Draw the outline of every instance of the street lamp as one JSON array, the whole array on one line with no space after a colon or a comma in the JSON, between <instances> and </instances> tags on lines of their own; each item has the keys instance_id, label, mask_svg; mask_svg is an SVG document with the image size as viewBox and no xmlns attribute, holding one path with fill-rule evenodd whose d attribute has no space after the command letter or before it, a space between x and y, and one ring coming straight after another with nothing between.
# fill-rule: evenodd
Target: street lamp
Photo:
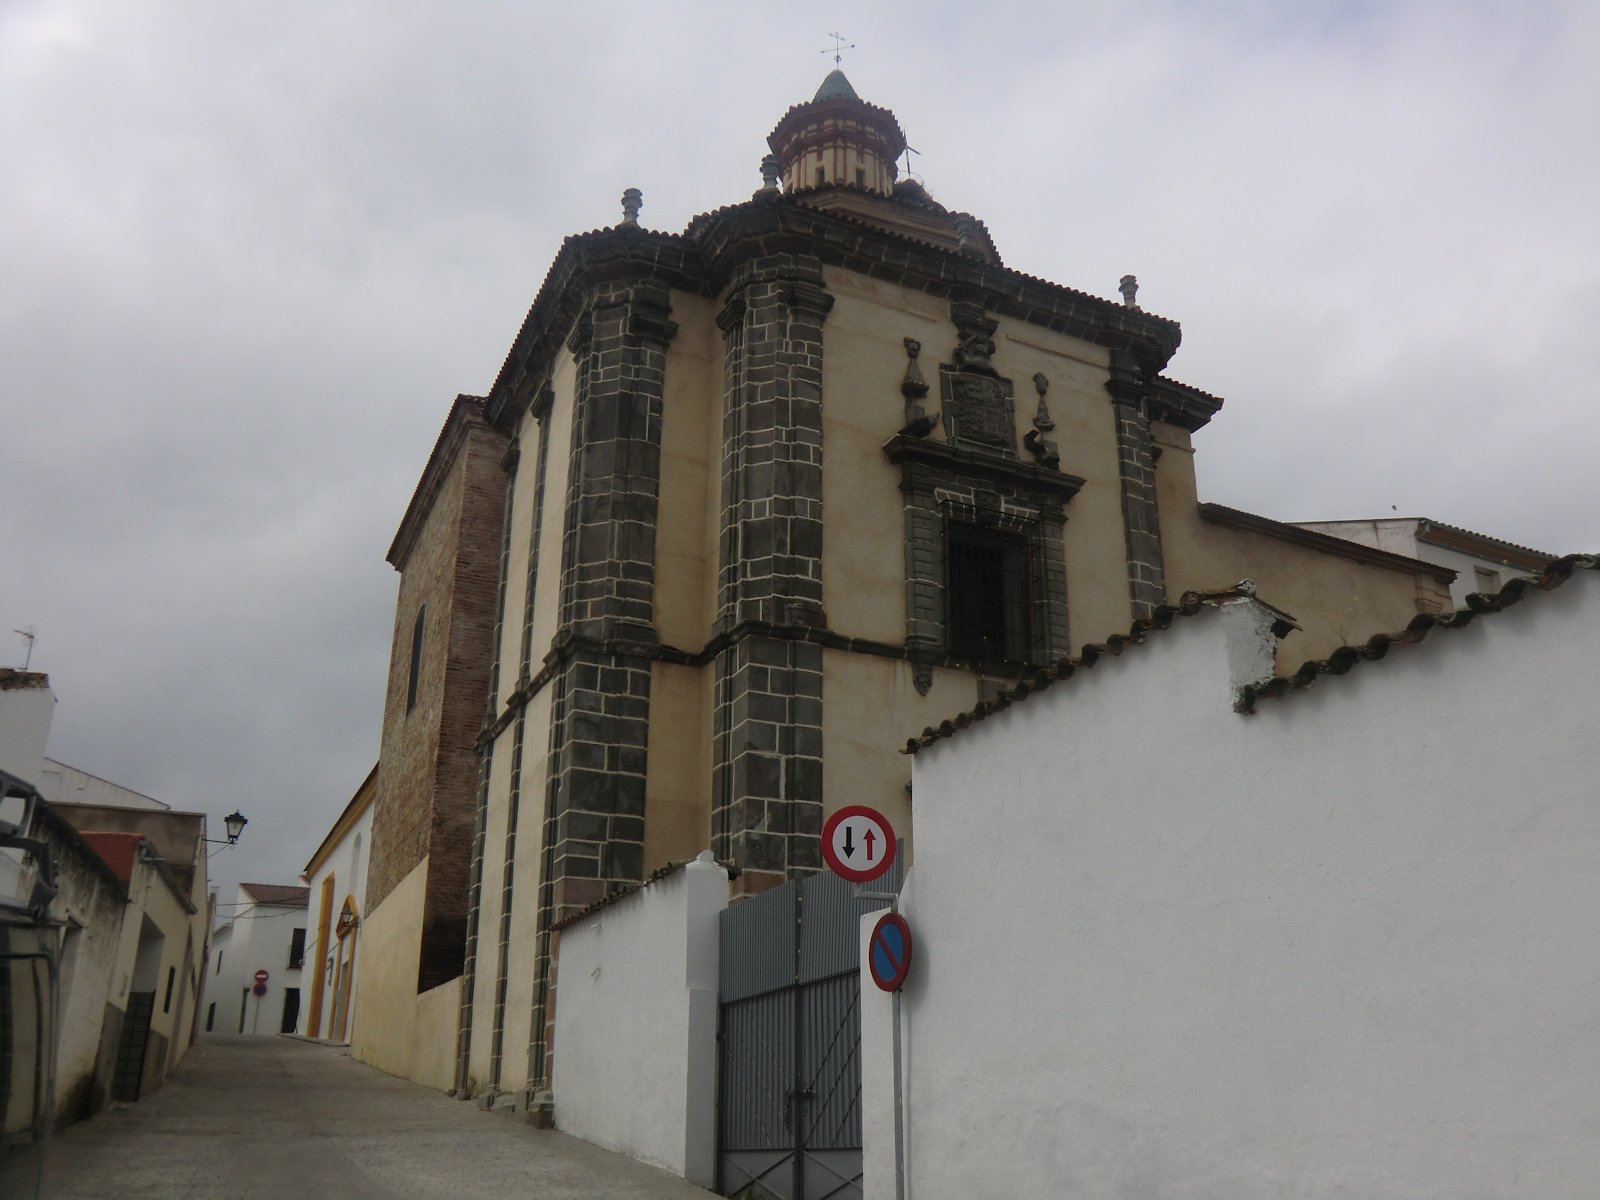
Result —
<instances>
[{"instance_id":1,"label":"street lamp","mask_svg":"<svg viewBox=\"0 0 1600 1200\"><path fill-rule=\"evenodd\" d=\"M236 844L244 826L249 822L243 814L236 810L223 819L226 833L226 840L205 838L206 843L224 847Z\"/></svg>"}]
</instances>

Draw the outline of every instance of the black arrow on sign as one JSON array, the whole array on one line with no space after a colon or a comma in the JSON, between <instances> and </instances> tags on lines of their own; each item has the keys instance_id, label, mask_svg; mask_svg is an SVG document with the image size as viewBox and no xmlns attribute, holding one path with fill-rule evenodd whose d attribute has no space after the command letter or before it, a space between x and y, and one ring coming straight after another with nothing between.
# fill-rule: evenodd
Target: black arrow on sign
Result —
<instances>
[{"instance_id":1,"label":"black arrow on sign","mask_svg":"<svg viewBox=\"0 0 1600 1200\"><path fill-rule=\"evenodd\" d=\"M844 852L846 857L853 857L854 846L853 839L853 827L846 822L845 828Z\"/></svg>"}]
</instances>

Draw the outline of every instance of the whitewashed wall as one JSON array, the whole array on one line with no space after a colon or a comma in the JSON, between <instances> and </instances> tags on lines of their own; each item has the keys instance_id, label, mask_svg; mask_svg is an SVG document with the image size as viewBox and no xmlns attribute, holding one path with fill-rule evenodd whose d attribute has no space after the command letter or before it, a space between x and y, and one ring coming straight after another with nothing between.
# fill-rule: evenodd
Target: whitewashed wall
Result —
<instances>
[{"instance_id":1,"label":"whitewashed wall","mask_svg":"<svg viewBox=\"0 0 1600 1200\"><path fill-rule=\"evenodd\" d=\"M919 942L904 1000L911 1196L919 1200L980 1195L1191 1198L1368 1197L1571 1200L1594 1197L1600 1164L1600 576L1581 570L1563 587L1277 700L1262 700L1254 717L1231 712L1229 690L1248 660L1253 604L1200 613L915 757L916 874L906 913ZM869 1197L894 1195L881 1140L891 1124L882 1040L888 997L863 987Z\"/></svg>"},{"instance_id":2,"label":"whitewashed wall","mask_svg":"<svg viewBox=\"0 0 1600 1200\"><path fill-rule=\"evenodd\" d=\"M560 935L554 1074L555 1122L561 1131L674 1172L694 1183L710 1187L715 1171L715 1100L718 981L718 915L728 904L728 878L707 851L680 871L655 882L563 930Z\"/></svg>"},{"instance_id":3,"label":"whitewashed wall","mask_svg":"<svg viewBox=\"0 0 1600 1200\"><path fill-rule=\"evenodd\" d=\"M361 931L366 917L364 906L371 843L374 808L370 804L330 850L308 880L309 888L305 964L297 1032L304 1037L310 1034L319 973L323 980L317 1035L326 1040L351 1041L361 969ZM352 962L344 1037L339 1039L336 1017L337 968L342 956L344 961ZM359 924L343 940L342 952L337 934L338 920L346 900L353 898ZM330 874L334 880L327 914L322 912L324 885ZM326 926L326 942L321 933Z\"/></svg>"},{"instance_id":4,"label":"whitewashed wall","mask_svg":"<svg viewBox=\"0 0 1600 1200\"><path fill-rule=\"evenodd\" d=\"M255 904L241 886L231 907L233 915L229 925L212 933L206 967L205 1002L208 1011L202 1013L199 1027L204 1033L211 1004L217 1005L211 1033L219 1036L246 1035L275 1036L280 1032L286 988L299 988L301 1011L309 1001L309 991L302 982L303 970L288 967L294 929L307 926L307 908ZM254 975L259 968L269 971L266 995L258 997L253 994ZM244 1025L239 1028L243 1003Z\"/></svg>"}]
</instances>

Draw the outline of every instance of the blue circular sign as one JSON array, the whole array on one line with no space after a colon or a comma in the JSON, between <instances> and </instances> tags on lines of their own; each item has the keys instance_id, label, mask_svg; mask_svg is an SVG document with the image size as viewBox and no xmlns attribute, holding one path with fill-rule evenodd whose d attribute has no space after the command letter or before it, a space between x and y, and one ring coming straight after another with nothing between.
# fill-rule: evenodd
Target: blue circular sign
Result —
<instances>
[{"instance_id":1,"label":"blue circular sign","mask_svg":"<svg viewBox=\"0 0 1600 1200\"><path fill-rule=\"evenodd\" d=\"M874 928L869 942L868 959L869 972L877 986L883 991L892 992L902 987L911 966L913 941L908 922L897 913L888 912L881 917Z\"/></svg>"}]
</instances>

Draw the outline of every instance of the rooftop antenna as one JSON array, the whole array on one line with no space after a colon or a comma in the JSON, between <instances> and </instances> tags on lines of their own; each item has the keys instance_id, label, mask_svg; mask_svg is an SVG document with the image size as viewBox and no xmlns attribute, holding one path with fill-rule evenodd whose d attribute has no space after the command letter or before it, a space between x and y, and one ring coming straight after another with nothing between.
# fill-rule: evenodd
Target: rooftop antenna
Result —
<instances>
[{"instance_id":1,"label":"rooftop antenna","mask_svg":"<svg viewBox=\"0 0 1600 1200\"><path fill-rule=\"evenodd\" d=\"M22 670L27 671L31 662L31 654L36 638L35 630L32 625L28 625L13 631L21 636L26 644L25 660Z\"/></svg>"},{"instance_id":2,"label":"rooftop antenna","mask_svg":"<svg viewBox=\"0 0 1600 1200\"><path fill-rule=\"evenodd\" d=\"M836 32L825 35L834 40L835 46L830 49L822 49L819 53L832 54L837 68L842 61L842 49L855 49L855 43L846 43L842 35Z\"/></svg>"}]
</instances>

